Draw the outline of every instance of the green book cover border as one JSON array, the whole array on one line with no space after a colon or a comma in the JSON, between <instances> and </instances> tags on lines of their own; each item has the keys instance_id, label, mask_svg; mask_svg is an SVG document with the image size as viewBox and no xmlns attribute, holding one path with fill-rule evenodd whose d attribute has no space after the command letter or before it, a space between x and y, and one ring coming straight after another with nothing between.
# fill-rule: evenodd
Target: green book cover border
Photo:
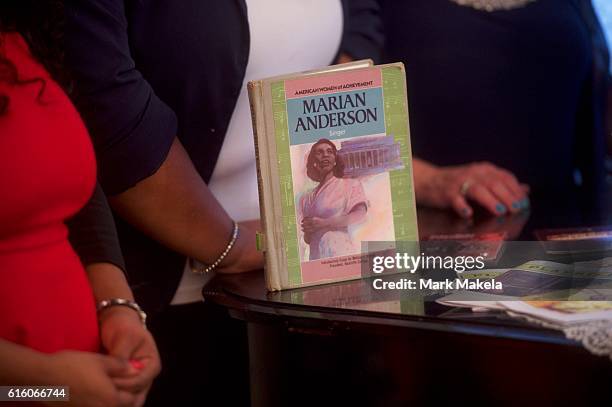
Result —
<instances>
[{"instance_id":1,"label":"green book cover border","mask_svg":"<svg viewBox=\"0 0 612 407\"><path fill-rule=\"evenodd\" d=\"M418 241L418 231L416 219L416 205L414 201L412 167L412 157L409 133L407 98L405 92L406 87L404 70L396 66L390 66L381 69L382 76L386 134L394 136L394 141L400 145L400 155L404 164L405 169L390 171L391 191L395 241Z\"/></svg>"},{"instance_id":2,"label":"green book cover border","mask_svg":"<svg viewBox=\"0 0 612 407\"><path fill-rule=\"evenodd\" d=\"M287 107L284 81L271 83L272 104L278 163L278 172L280 180L281 203L282 217L282 239L286 246L284 246L289 286L298 285L302 282L299 252L296 214L294 198L292 174L290 155L290 142L288 128Z\"/></svg>"}]
</instances>

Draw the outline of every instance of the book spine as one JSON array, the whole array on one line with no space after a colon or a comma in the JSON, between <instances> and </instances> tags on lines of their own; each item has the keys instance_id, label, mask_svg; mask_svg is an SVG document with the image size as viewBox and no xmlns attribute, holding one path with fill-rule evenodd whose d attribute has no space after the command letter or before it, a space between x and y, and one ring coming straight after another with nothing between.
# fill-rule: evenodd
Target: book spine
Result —
<instances>
[{"instance_id":1,"label":"book spine","mask_svg":"<svg viewBox=\"0 0 612 407\"><path fill-rule=\"evenodd\" d=\"M273 265L274 248L273 243L274 239L271 235L274 229L273 225L269 224L273 219L266 214L267 208L271 208L271 206L266 206L266 201L273 197L266 197L265 192L264 183L269 181L269 177L264 177L263 170L263 165L269 164L269 158L261 155L267 153L265 148L260 148L260 145L266 136L265 131L265 115L261 81L253 81L248 83L248 93L251 113L256 161L261 224L264 230L264 239L265 243L263 252L265 265L265 274L266 284L269 291L276 291L281 289L279 270Z\"/></svg>"}]
</instances>

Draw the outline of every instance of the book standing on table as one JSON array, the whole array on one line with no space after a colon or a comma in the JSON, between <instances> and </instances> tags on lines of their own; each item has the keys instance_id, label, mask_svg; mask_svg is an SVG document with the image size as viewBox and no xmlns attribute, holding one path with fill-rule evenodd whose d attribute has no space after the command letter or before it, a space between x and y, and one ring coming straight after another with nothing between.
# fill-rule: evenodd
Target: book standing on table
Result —
<instances>
[{"instance_id":1,"label":"book standing on table","mask_svg":"<svg viewBox=\"0 0 612 407\"><path fill-rule=\"evenodd\" d=\"M395 249L395 241L418 241L409 134L405 71L402 64L375 66L367 60L329 67L321 70L249 82L249 95L253 117L257 161L260 202L264 232L263 239L266 256L266 278L268 289L277 290L358 278L368 269L368 256Z\"/></svg>"}]
</instances>

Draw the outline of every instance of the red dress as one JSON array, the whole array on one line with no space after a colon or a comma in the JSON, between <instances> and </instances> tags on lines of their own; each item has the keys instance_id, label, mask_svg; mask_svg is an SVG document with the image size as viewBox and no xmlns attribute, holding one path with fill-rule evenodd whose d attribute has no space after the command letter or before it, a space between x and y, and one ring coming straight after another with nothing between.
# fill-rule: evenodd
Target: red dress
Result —
<instances>
[{"instance_id":1,"label":"red dress","mask_svg":"<svg viewBox=\"0 0 612 407\"><path fill-rule=\"evenodd\" d=\"M20 79L42 78L47 83L40 98L41 83L10 85L0 80L0 94L10 97L8 109L0 118L0 337L48 353L65 349L99 351L99 339L95 303L83 266L67 239L67 229L64 222L86 204L95 186L96 170L94 152L86 130L78 114L65 94L40 64L33 59L25 42L18 33L0 34L0 54L9 60L16 66Z\"/></svg>"}]
</instances>

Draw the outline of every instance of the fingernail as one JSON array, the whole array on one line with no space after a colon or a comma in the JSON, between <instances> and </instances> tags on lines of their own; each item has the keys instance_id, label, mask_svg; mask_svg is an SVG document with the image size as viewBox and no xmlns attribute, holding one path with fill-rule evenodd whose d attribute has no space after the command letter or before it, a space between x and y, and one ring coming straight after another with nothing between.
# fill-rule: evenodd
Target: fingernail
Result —
<instances>
[{"instance_id":1,"label":"fingernail","mask_svg":"<svg viewBox=\"0 0 612 407\"><path fill-rule=\"evenodd\" d=\"M507 209L506 208L503 204L499 203L498 203L495 208L497 213L502 214L506 213Z\"/></svg>"},{"instance_id":2,"label":"fingernail","mask_svg":"<svg viewBox=\"0 0 612 407\"><path fill-rule=\"evenodd\" d=\"M527 198L523 198L520 202L521 204L521 208L526 209L530 207L530 202L529 198L525 197Z\"/></svg>"},{"instance_id":3,"label":"fingernail","mask_svg":"<svg viewBox=\"0 0 612 407\"><path fill-rule=\"evenodd\" d=\"M144 364L141 361L137 360L130 360L129 362L132 367L138 370L140 370L144 368Z\"/></svg>"},{"instance_id":4,"label":"fingernail","mask_svg":"<svg viewBox=\"0 0 612 407\"><path fill-rule=\"evenodd\" d=\"M521 201L514 201L512 204L512 208L517 210L521 208L522 206L522 205Z\"/></svg>"}]
</instances>

